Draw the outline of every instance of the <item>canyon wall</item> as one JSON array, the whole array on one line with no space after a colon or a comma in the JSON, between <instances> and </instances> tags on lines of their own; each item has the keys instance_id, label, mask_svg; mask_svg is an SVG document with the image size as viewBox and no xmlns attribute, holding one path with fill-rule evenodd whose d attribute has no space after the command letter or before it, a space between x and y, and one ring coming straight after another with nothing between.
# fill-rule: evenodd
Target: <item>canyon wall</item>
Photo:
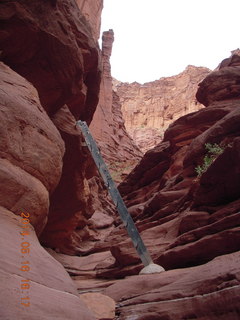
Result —
<instances>
[{"instance_id":1,"label":"canyon wall","mask_svg":"<svg viewBox=\"0 0 240 320\"><path fill-rule=\"evenodd\" d=\"M237 52L220 64L219 69L209 74L200 84L197 94L198 101L207 107L186 115L171 124L166 131L162 142L146 153L139 163L119 187L130 212L154 261L167 269L164 273L152 275L137 275L142 266L129 238L108 197L76 122L79 118L88 122L99 143L106 161L114 163L118 158L136 161L141 154L127 135L121 117L119 97L112 90L109 60L113 38L112 30L104 34L103 54L99 49L96 39L99 28L101 2L83 1L66 0L36 1L21 0L17 1L6 0L0 4L1 31L0 36L1 55L0 72L0 229L0 243L1 319L44 319L75 320L114 319L114 313L114 300L117 304L116 317L120 319L167 319L171 320L188 319L211 320L220 319L237 320L240 314L239 303L240 286L239 269L240 153L240 98L240 58ZM221 151L198 176L195 168L205 165L206 157L213 157L206 148L206 143ZM113 309L107 316L91 312L94 307L104 308L97 292ZM74 283L62 265L73 277Z\"/></svg>"},{"instance_id":2,"label":"canyon wall","mask_svg":"<svg viewBox=\"0 0 240 320\"><path fill-rule=\"evenodd\" d=\"M196 100L195 96L199 83L209 74L210 70L202 67L196 67L189 65L183 72L175 76L163 78L152 82L146 83L142 85L138 83L122 83L118 81L114 81L114 88L119 97L126 128L128 132L140 149L144 152L154 147L162 140L164 132L173 121L188 113L200 110L204 106Z\"/></svg>"},{"instance_id":3,"label":"canyon wall","mask_svg":"<svg viewBox=\"0 0 240 320\"><path fill-rule=\"evenodd\" d=\"M127 319L132 317L143 320L152 319L192 319L211 320L220 319L237 320L240 314L239 304L240 284L239 272L240 246L240 172L239 168L240 154L240 101L239 96L240 84L240 55L234 54L217 70L209 74L200 84L197 93L197 100L207 107L186 115L173 122L166 131L162 142L147 152L137 166L120 185L119 188L154 262L164 267L166 272L147 276L137 275L143 266L120 220L116 220L116 227L106 239L96 245L95 250L99 256L105 253L106 257L102 262L95 255L94 276L99 279L104 279L98 290L114 299L117 303L116 313L119 319ZM94 260L91 254L83 263ZM199 165L201 169L200 175L195 171ZM78 287L86 290L79 280ZM127 276L127 279L115 280ZM83 273L80 266L79 275ZM91 290L96 284L90 285ZM216 149L221 151L216 153Z\"/></svg>"},{"instance_id":4,"label":"canyon wall","mask_svg":"<svg viewBox=\"0 0 240 320\"><path fill-rule=\"evenodd\" d=\"M0 14L1 26L0 39L1 53L0 76L1 94L0 115L1 120L0 149L1 265L0 272L2 289L0 319L80 319L95 319L94 315L79 298L78 293L72 281L62 266L45 251L38 241L41 236L41 243L66 253L73 253L88 249L88 238L97 241L99 234L94 213L104 217L105 213L112 210L110 203L104 211L102 205L106 205L106 193L102 187L88 151L82 145L82 134L76 126L76 118L90 122L98 103L101 77L101 55L96 39L98 26L90 25L73 0L33 1L20 0L16 2L10 1L1 2ZM98 22L101 13L99 8ZM90 9L89 5L84 14Z\"/></svg>"},{"instance_id":5,"label":"canyon wall","mask_svg":"<svg viewBox=\"0 0 240 320\"><path fill-rule=\"evenodd\" d=\"M235 53L217 70L209 74L200 84L197 93L197 99L207 107L186 115L171 124L165 133L163 141L154 148L146 153L136 167L119 187L130 212L137 226L154 262L164 267L166 271L159 274L137 275L143 266L119 218L114 220L116 226L108 236L99 241L92 252L87 256L70 258L63 254L52 253L66 268L73 278L80 293L91 295L93 291L109 296L116 302L116 314L118 319L165 319L174 320L187 319L212 320L219 319L238 320L240 313L239 305L240 283L239 273L240 245L240 230L239 225L240 197L239 146L240 132L239 128L240 108L239 90L240 68L240 57ZM199 166L203 169L198 175L196 170Z\"/></svg>"},{"instance_id":6,"label":"canyon wall","mask_svg":"<svg viewBox=\"0 0 240 320\"><path fill-rule=\"evenodd\" d=\"M113 90L112 81L110 60L114 38L113 30L110 30L103 33L102 42L102 55L103 75L100 90L99 102L90 126L90 128L97 143L115 181L120 182L124 176L130 172L140 159L142 155L142 153L127 132L125 127L118 95Z\"/></svg>"},{"instance_id":7,"label":"canyon wall","mask_svg":"<svg viewBox=\"0 0 240 320\"><path fill-rule=\"evenodd\" d=\"M101 78L100 51L97 43L94 39L92 33L92 28L86 25L86 20L77 7L75 1L36 1L28 3L23 0L17 2L5 1L1 5L1 9L2 30L0 43L2 48L1 57L2 61L33 84L36 88L40 97L40 101L47 113L51 116L65 104L67 104L71 112L77 119L81 119L90 122L98 102L99 89Z\"/></svg>"},{"instance_id":8,"label":"canyon wall","mask_svg":"<svg viewBox=\"0 0 240 320\"><path fill-rule=\"evenodd\" d=\"M99 232L88 221L97 210L98 214L113 213L113 208L110 202L104 210L107 201L106 194L90 154L82 144L82 136L80 131L76 126L76 120L81 119L90 123L98 103L99 97L102 67L101 53L93 34L94 28L86 22L86 18L77 7L75 1L65 0L66 1L42 2L32 2L22 1L18 2L6 1L1 4L2 31L0 41L2 50L1 55L3 62L12 68L34 85L40 98L39 102L47 114L48 120L60 134L62 149L59 164L55 159L60 152L54 151L55 156L51 158L52 152L47 152L48 145L45 146L45 153L50 155L41 163L43 157L37 157L38 152L34 149L41 149L41 145L30 143L34 146L29 149L29 159L33 154L36 168L44 166L55 177L56 183L49 188L50 193L45 195L45 206L39 205L45 216L41 228L41 242L46 246L52 247L69 254L85 252L99 239ZM16 207L16 211L26 210L34 212L30 202L21 208ZM17 131L21 136L14 135L12 145L22 137L21 131ZM5 122L7 126L12 126L14 122ZM44 130L38 129L43 135L47 135ZM37 170L30 169L36 175ZM24 121L21 127L27 126ZM44 180L42 172L39 176ZM56 168L52 169L55 164Z\"/></svg>"},{"instance_id":9,"label":"canyon wall","mask_svg":"<svg viewBox=\"0 0 240 320\"><path fill-rule=\"evenodd\" d=\"M101 20L101 15L103 7L103 0L76 0L76 2L78 6L80 11L86 19L87 21L90 25L92 30L93 37L97 42L100 36Z\"/></svg>"}]
</instances>

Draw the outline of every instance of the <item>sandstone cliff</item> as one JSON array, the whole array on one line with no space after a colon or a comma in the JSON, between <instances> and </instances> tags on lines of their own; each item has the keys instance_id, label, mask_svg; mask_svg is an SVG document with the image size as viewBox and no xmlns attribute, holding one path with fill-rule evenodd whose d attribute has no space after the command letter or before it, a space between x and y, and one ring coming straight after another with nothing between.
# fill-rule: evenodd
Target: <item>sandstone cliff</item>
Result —
<instances>
[{"instance_id":1,"label":"sandstone cliff","mask_svg":"<svg viewBox=\"0 0 240 320\"><path fill-rule=\"evenodd\" d=\"M210 70L206 68L200 67L188 66L183 72L175 76L160 79L153 82L146 83L142 85L136 82L131 84L114 81L114 87L118 96L119 96L124 120L127 131L142 151L145 152L158 144L162 140L164 132L173 121L188 113L200 110L204 106L196 100L195 96L199 82L200 82L209 74Z\"/></svg>"},{"instance_id":2,"label":"sandstone cliff","mask_svg":"<svg viewBox=\"0 0 240 320\"><path fill-rule=\"evenodd\" d=\"M75 119L80 119L90 122L97 105L101 78L101 55L94 35L96 31L94 26L86 22L86 18L73 0L53 1L29 1L21 0L16 2L10 1L1 2L0 16L1 22L0 44L2 61L0 66L1 96L0 114L1 120L0 155L1 257L1 276L2 292L0 314L0 319L79 319L79 313L83 319L95 319L94 315L79 298L77 291L64 268L41 247L37 236L41 236L42 243L62 251L70 253L81 251L80 243L86 242L85 251L90 236L96 241L99 232L93 216L91 223L87 222L98 208L98 215L103 214L102 210L101 196L106 204L105 193L97 179L97 173L90 156L81 145L81 132L76 128ZM104 214L112 208L110 204ZM28 215L24 221L22 214Z\"/></svg>"},{"instance_id":3,"label":"sandstone cliff","mask_svg":"<svg viewBox=\"0 0 240 320\"><path fill-rule=\"evenodd\" d=\"M118 96L113 90L112 85L112 81L110 60L114 38L113 30L110 30L103 33L102 42L102 53L103 75L100 92L99 102L91 124L90 128L101 150L101 152L105 160L109 167L113 177L116 182L120 182L122 180L123 176L130 172L140 159L142 155L142 153L127 132L125 126L121 110L121 107Z\"/></svg>"},{"instance_id":4,"label":"sandstone cliff","mask_svg":"<svg viewBox=\"0 0 240 320\"><path fill-rule=\"evenodd\" d=\"M76 2L82 15L85 17L91 28L93 37L97 42L100 36L101 18L101 14L103 7L103 0L76 0Z\"/></svg>"}]
</instances>

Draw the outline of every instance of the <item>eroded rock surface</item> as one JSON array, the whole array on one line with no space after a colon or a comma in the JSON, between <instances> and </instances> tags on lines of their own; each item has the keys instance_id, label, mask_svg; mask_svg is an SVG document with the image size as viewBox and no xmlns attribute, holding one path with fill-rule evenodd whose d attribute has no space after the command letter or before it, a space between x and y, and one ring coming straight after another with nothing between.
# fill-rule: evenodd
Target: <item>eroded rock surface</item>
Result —
<instances>
[{"instance_id":1,"label":"eroded rock surface","mask_svg":"<svg viewBox=\"0 0 240 320\"><path fill-rule=\"evenodd\" d=\"M40 103L37 92L31 84L4 64L0 62L0 94L1 98L0 107L0 118L2 124L0 130L0 183L1 187L0 200L0 205L13 212L18 215L23 211L31 212L31 222L38 234L42 231L46 223L49 207L49 193L51 194L59 182L62 169L62 158L65 150L64 143L58 131L49 118Z\"/></svg>"},{"instance_id":2,"label":"eroded rock surface","mask_svg":"<svg viewBox=\"0 0 240 320\"><path fill-rule=\"evenodd\" d=\"M91 160L91 156L86 148L82 148L82 141L81 132L76 127L76 118L90 122L98 102L101 76L101 57L96 38L98 33L102 1L96 2L90 11L92 2L78 1L78 7L74 1L70 0L46 2L30 2L22 0L18 2L6 1L1 4L1 30L0 43L3 48L1 56L4 61L20 74L26 77L37 88L43 108L39 103L38 109L45 117L26 114L20 109L6 112L6 117L13 118L7 125L12 127L5 135L12 131L12 141L6 139L12 151L8 150L6 143L1 146L8 155L4 160L4 177L16 174L16 168L6 166L6 160L11 155L14 162L19 156L20 167L37 177L41 182L22 179L19 172L18 182L10 178L9 188L2 195L4 202L9 201L6 207L21 210L25 209L35 213L41 223L41 231L47 221L47 225L41 236L41 240L45 245L70 254L87 252L93 247L95 242L107 235L113 224L113 220L103 227L98 225L94 219L89 220L93 214L104 215L108 218L114 211L96 171L95 165ZM19 189L19 184L25 183L24 187L28 193L28 205L21 196L22 192L13 193L12 197L15 207L11 203L11 198L7 200L6 195L11 190ZM24 90L19 89L13 99L19 100ZM36 132L26 125L31 120L30 124L35 121ZM35 107L30 94L28 108ZM51 129L57 137L49 137ZM8 84L7 92L11 94L11 85ZM51 194L50 210L48 190ZM38 194L34 194L34 189L38 189ZM27 87L26 91L35 90ZM32 189L26 186L31 183ZM46 217L49 209L48 222ZM52 192L58 183L58 188Z\"/></svg>"},{"instance_id":3,"label":"eroded rock surface","mask_svg":"<svg viewBox=\"0 0 240 320\"><path fill-rule=\"evenodd\" d=\"M134 319L138 320L153 319L169 319L173 320L188 319L212 320L219 319L237 320L240 313L238 298L240 292L239 263L240 253L234 253L216 258L207 264L192 268L173 270L158 274L143 276L136 276L123 280L119 281L106 289L102 292L108 295L118 302L117 314L119 319Z\"/></svg>"},{"instance_id":4,"label":"eroded rock surface","mask_svg":"<svg viewBox=\"0 0 240 320\"><path fill-rule=\"evenodd\" d=\"M95 40L98 41L100 34L101 18L101 14L103 7L103 0L76 0L76 2L78 6L80 11L84 16L91 27L93 35Z\"/></svg>"},{"instance_id":5,"label":"eroded rock surface","mask_svg":"<svg viewBox=\"0 0 240 320\"><path fill-rule=\"evenodd\" d=\"M1 301L7 301L8 303L2 303L0 313L0 318L8 320L13 319L47 319L51 320L56 319L62 320L67 319L79 319L80 313L83 320L95 320L94 316L84 303L78 296L77 290L69 276L60 263L59 263L42 248L36 236L34 229L28 224L28 234L23 236L21 235L26 229L23 228L22 218L0 206L1 213L0 217L1 223L0 244L1 242L1 265L0 269L1 289ZM29 253L23 250L28 247Z\"/></svg>"},{"instance_id":6,"label":"eroded rock surface","mask_svg":"<svg viewBox=\"0 0 240 320\"><path fill-rule=\"evenodd\" d=\"M113 229L113 218L110 217L115 213L113 205L108 198L107 191L104 189L103 184L98 175L96 167L89 152L87 147L83 145L83 140L81 130L76 126L76 122L68 107L64 106L61 110L58 111L52 119L61 134L66 146L66 151L63 160L63 169L61 179L57 187L50 200L50 209L48 222L41 236L41 241L45 246L57 249L61 252L69 254L82 254L91 251L99 240L105 237ZM97 223L94 218L97 214L102 219L105 219L105 223Z\"/></svg>"},{"instance_id":7,"label":"eroded rock surface","mask_svg":"<svg viewBox=\"0 0 240 320\"><path fill-rule=\"evenodd\" d=\"M114 80L114 87L119 98L127 131L141 150L145 152L158 144L162 140L164 133L170 124L175 120L188 113L200 110L204 106L196 100L195 96L199 83L209 74L210 70L202 67L195 67L190 65L181 73L175 76L162 78L153 82L142 84L136 83L122 83Z\"/></svg>"},{"instance_id":8,"label":"eroded rock surface","mask_svg":"<svg viewBox=\"0 0 240 320\"><path fill-rule=\"evenodd\" d=\"M84 151L77 159L82 170L81 175L77 177L76 165L70 166L67 159L73 159L72 148L78 146L77 153L82 151L79 137L74 141L75 119L79 117L83 120L90 121L97 105L101 73L99 49L93 35L93 30L77 7L75 1L38 1L31 2L22 0L17 2L5 1L1 3L1 30L0 40L2 60L15 71L1 63L0 67L1 83L1 95L0 116L1 120L0 173L1 191L0 195L1 215L1 282L3 293L0 315L1 319L80 319L95 319L93 314L80 299L72 281L61 265L41 247L35 234L44 236L47 220L51 221L53 208L58 204L63 205L72 190L72 186L76 187L72 196L73 201L64 213L67 228L60 218L55 231L61 225L63 235L70 229L72 233L68 239L61 237L57 247L67 250L75 240L74 235L75 228L82 223L86 227L85 214L89 207L87 218L91 217L101 198L95 193L97 203L91 203L88 179L94 178L95 168L88 163L88 174L84 168ZM58 129L49 116L57 119L56 113L60 112L67 101L68 104L65 121L60 122ZM21 235L23 220L18 216L22 211L30 214L29 233ZM54 200L54 194L63 188L61 183L66 177L70 178L64 187L70 191L59 201ZM29 307L20 304L22 298L30 301ZM21 281L29 280L29 286L21 287ZM101 184L91 182L94 188L101 188ZM24 245L30 250L22 250ZM96 227L94 235L98 232ZM102 197L106 197L103 191ZM20 268L24 265L25 269Z\"/></svg>"},{"instance_id":9,"label":"eroded rock surface","mask_svg":"<svg viewBox=\"0 0 240 320\"><path fill-rule=\"evenodd\" d=\"M214 101L208 107L187 115L174 122L166 131L163 142L152 150L148 151L136 168L121 185L120 189L139 228L157 263L168 269L197 265L208 261L219 255L239 250L240 233L239 226L239 201L240 195L239 190L239 123L240 101L236 96L231 101L227 95L226 100ZM205 143L217 144L224 150L199 178L194 168L203 164L203 159L207 152ZM128 249L128 241L125 241L120 249L112 248L113 255L119 260L127 254L130 263L131 256ZM213 73L213 84L217 83L216 78L222 79L222 70L230 72L234 67L234 77L237 73L240 80L240 66L230 66ZM209 83L210 75L200 84L200 92ZM136 260L132 254L132 264Z\"/></svg>"},{"instance_id":10,"label":"eroded rock surface","mask_svg":"<svg viewBox=\"0 0 240 320\"><path fill-rule=\"evenodd\" d=\"M75 122L79 118L90 122L97 104L100 85L100 55L96 41L101 1L94 2L92 14L90 8L93 2L65 0L43 1L21 1L5 1L1 3L1 56L6 64L33 83L37 90L28 82L5 65L1 63L1 98L0 115L2 122L1 130L0 163L1 277L2 293L0 313L2 319L52 319L97 319L81 299L81 295L88 294L85 301L99 319L113 317L114 302L105 296L115 300L117 308L116 317L120 319L168 319L235 320L239 318L239 217L240 207L239 136L240 104L237 85L240 77L240 64L236 55L220 65L219 69L202 82L197 96L208 107L179 119L166 130L163 142L147 152L139 164L120 187L130 211L155 262L164 266L168 271L155 276L147 275L135 276L143 268L120 221L113 216L114 212L112 205L108 199ZM206 154L205 143L217 143L223 151L201 177L197 177L195 170L197 165L201 165ZM112 109L119 103L117 96L108 93L110 86L109 60L110 46L105 48L105 97L110 97ZM115 128L112 121L109 125L112 140L117 133L117 140L109 145L109 157L111 145L126 145L122 126ZM23 223L19 215L22 211L30 214L29 233L22 235ZM39 244L36 234L41 234L41 242L50 247L51 257ZM99 309L110 300L113 308L105 314ZM31 307L21 305L21 298L29 300ZM20 287L22 280L29 280L29 286ZM69 256L57 253L52 249L72 255L76 254L84 256ZM63 264L73 278L75 286L63 268ZM95 307L101 293L102 305ZM119 111L116 107L115 117L120 119ZM30 250L21 250L27 245ZM117 279L135 275L123 280ZM222 84L223 73L226 81ZM232 73L235 83L231 79Z\"/></svg>"},{"instance_id":11,"label":"eroded rock surface","mask_svg":"<svg viewBox=\"0 0 240 320\"><path fill-rule=\"evenodd\" d=\"M0 38L1 54L1 59L14 70L32 83L38 91L41 103L51 116L66 103L67 103L75 117L80 118L89 122L91 120L97 104L101 77L100 68L100 51L92 33L92 28L86 23L86 19L77 6L75 0L47 1L31 1L21 0L16 2L10 1L5 1L1 3L1 12L0 16L1 24L1 34Z\"/></svg>"}]
</instances>

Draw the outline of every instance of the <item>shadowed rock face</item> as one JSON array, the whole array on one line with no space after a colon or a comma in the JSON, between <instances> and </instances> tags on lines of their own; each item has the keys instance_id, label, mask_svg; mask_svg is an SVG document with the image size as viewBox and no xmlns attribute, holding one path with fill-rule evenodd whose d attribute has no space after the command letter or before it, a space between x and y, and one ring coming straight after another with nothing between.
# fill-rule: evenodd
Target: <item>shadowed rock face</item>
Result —
<instances>
[{"instance_id":1,"label":"shadowed rock face","mask_svg":"<svg viewBox=\"0 0 240 320\"><path fill-rule=\"evenodd\" d=\"M100 80L100 75L99 52L98 46L92 35L92 31L73 0L53 1L29 1L21 0L17 2L5 1L1 5L1 13L0 17L2 26L2 30L0 38L1 54L2 60L13 69L32 83L38 91L41 103L50 116L53 114L66 103L67 103L74 116L83 120L90 121L94 112L98 99Z\"/></svg>"},{"instance_id":2,"label":"shadowed rock face","mask_svg":"<svg viewBox=\"0 0 240 320\"><path fill-rule=\"evenodd\" d=\"M56 113L52 120L61 134L62 138L65 143L66 149L63 159L63 169L61 179L55 191L50 199L50 206L48 223L41 236L41 243L48 247L54 248L64 253L71 254L85 254L93 249L95 244L99 240L112 230L113 219L107 226L99 227L94 225L94 221L90 219L95 212L100 214L99 219L110 218L109 215L114 215L114 209L107 195L107 191L103 189L103 184L98 176L96 167L86 146L82 146L82 134L75 124L75 120L67 106L65 106Z\"/></svg>"},{"instance_id":3,"label":"shadowed rock face","mask_svg":"<svg viewBox=\"0 0 240 320\"><path fill-rule=\"evenodd\" d=\"M103 251L87 257L80 257L69 268L66 256L63 262L72 273L79 276L76 282L80 291L91 290L96 286L100 292L114 299L117 303L117 319L136 319L140 320L167 319L171 320L190 319L212 320L219 319L238 320L240 313L238 298L240 291L239 265L240 221L240 194L239 147L240 131L239 127L240 101L236 96L231 100L227 95L226 99L212 101L208 107L184 116L173 123L166 132L162 143L147 152L137 166L119 187L142 236L155 262L165 267L167 271L157 275L135 276L143 268L121 223L117 221L118 227L102 242L95 247L96 251ZM195 170L197 165L202 165L206 152L205 143L218 144L224 150L199 178ZM92 271L88 270L90 277L94 275L99 278L109 278L109 284L96 282L86 285L80 283L86 266L94 262ZM202 91L207 98L209 94L202 89L211 86L211 75L200 84L198 95ZM222 73L221 69L213 73L213 82L221 81ZM234 65L234 77L237 73L240 79L240 65ZM233 70L233 66L225 66L225 72ZM120 280L113 279L131 275L128 279ZM100 256L105 254L106 258L100 263Z\"/></svg>"},{"instance_id":4,"label":"shadowed rock face","mask_svg":"<svg viewBox=\"0 0 240 320\"><path fill-rule=\"evenodd\" d=\"M64 268L41 247L37 237L45 227L48 217L50 197L60 180L63 162L62 158L65 150L63 141L58 131L41 105L36 90L31 84L2 63L0 63L0 117L1 121L0 146L0 191L1 259L0 277L2 289L1 300L9 302L1 305L0 312L0 319L28 319L32 318L41 319L51 319L53 315L62 320L67 318L78 319L80 312L84 319L94 320L94 317L77 295L77 291ZM66 302L69 308L63 307ZM24 221L23 217L28 217ZM26 305L21 305L22 301Z\"/></svg>"},{"instance_id":5,"label":"shadowed rock face","mask_svg":"<svg viewBox=\"0 0 240 320\"><path fill-rule=\"evenodd\" d=\"M0 159L1 165L0 182L1 186L0 201L0 205L13 212L18 215L23 211L31 212L31 222L38 234L42 231L46 223L49 207L49 193L51 194L59 182L62 169L62 158L65 150L63 141L58 131L44 110L40 103L36 89L32 85L1 62L0 65L1 106L0 111L1 124L0 133Z\"/></svg>"},{"instance_id":6,"label":"shadowed rock face","mask_svg":"<svg viewBox=\"0 0 240 320\"><path fill-rule=\"evenodd\" d=\"M1 13L2 29L0 40L3 60L16 71L28 79L37 89L42 105L53 121L46 115L49 123L49 127L58 128L60 133L59 140L65 144L65 155L56 160L58 154L55 146L44 145L40 139L30 151L28 157L36 162L35 166L45 168L45 176L41 174L41 181L49 179L52 184L49 188L51 192L50 207L47 189L40 200L36 202L32 210L40 217L39 210L45 214L41 229L42 230L47 221L47 225L41 236L41 241L46 245L70 254L86 252L94 246L94 242L101 238L98 229L93 227L89 220L96 210L100 214L113 213L112 205L108 203L107 208L103 209L101 202L105 208L106 195L88 151L81 147L82 141L80 132L75 127L76 118L90 122L98 102L101 76L101 55L96 40L97 30L100 25L92 23L92 17L98 14L100 22L101 1L95 3L90 11L91 4L85 1L76 5L75 0L30 2L22 0L17 2L7 1L1 4ZM20 131L17 127L17 133L12 139L21 144L21 135L17 136ZM44 153L44 156L38 157L39 164L36 159L38 153ZM60 179L60 183L52 195L53 191ZM29 204L23 205L23 208L29 208ZM26 138L26 145L31 142ZM28 120L28 115L22 115ZM62 165L64 170L61 175ZM47 215L49 209L48 222Z\"/></svg>"},{"instance_id":7,"label":"shadowed rock face","mask_svg":"<svg viewBox=\"0 0 240 320\"><path fill-rule=\"evenodd\" d=\"M239 99L239 92L240 88L239 79L239 72L237 67L240 65L240 50L238 49L233 51L232 52L232 56L224 60L219 66L217 71L213 72L207 77L205 79L200 85L196 98L207 107L216 101L228 100L233 99L231 100Z\"/></svg>"},{"instance_id":8,"label":"shadowed rock face","mask_svg":"<svg viewBox=\"0 0 240 320\"><path fill-rule=\"evenodd\" d=\"M193 66L189 65L183 72L175 76L163 78L155 81L143 84L136 83L122 83L114 80L114 85L116 92L119 96L124 119L127 131L141 150L145 152L160 143L166 130L171 123L182 116L191 112L197 111L204 107L196 100L195 95L198 88L198 83L204 79L209 74L210 70L206 68Z\"/></svg>"},{"instance_id":9,"label":"shadowed rock face","mask_svg":"<svg viewBox=\"0 0 240 320\"><path fill-rule=\"evenodd\" d=\"M0 35L1 57L4 62L0 64L1 99L0 112L1 126L0 143L0 174L1 236L1 281L7 303L0 306L0 319L78 319L80 314L83 319L96 319L79 298L75 287L63 268L43 250L38 241L35 232L42 237L48 245L69 253L76 252L80 241L96 240L99 235L97 226L91 235L87 232L95 222L93 218L91 223L87 221L98 207L101 216L101 196L106 197L104 192L98 196L98 188L101 189L101 183L96 182L97 178L95 168L89 160L91 156L81 148L81 134L76 129L75 118L90 121L97 105L101 77L99 47L93 36L93 30L74 2L70 0L58 1L3 1L0 6L1 31ZM31 307L22 310L21 299L29 295ZM28 278L30 289L23 296L21 283ZM18 216L22 212L30 214L28 223ZM22 227L27 224L29 232L25 236L21 236ZM82 229L82 234L75 236L75 231ZM22 264L27 266L29 270L21 270ZM29 250L21 250L25 244ZM47 234L46 229L57 237ZM57 223L55 214L60 215ZM62 118L59 114L63 109ZM106 226L111 227L110 221Z\"/></svg>"}]
</instances>

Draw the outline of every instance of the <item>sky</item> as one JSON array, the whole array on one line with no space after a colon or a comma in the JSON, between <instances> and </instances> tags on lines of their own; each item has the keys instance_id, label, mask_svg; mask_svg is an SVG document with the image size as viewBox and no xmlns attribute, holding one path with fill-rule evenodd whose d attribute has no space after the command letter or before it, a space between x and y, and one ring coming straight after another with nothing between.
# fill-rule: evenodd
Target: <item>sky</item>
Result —
<instances>
[{"instance_id":1,"label":"sky","mask_svg":"<svg viewBox=\"0 0 240 320\"><path fill-rule=\"evenodd\" d=\"M153 81L163 77L175 75L183 71L187 65L203 66L212 69L216 68L221 61L230 56L232 50L240 48L239 26L240 22L240 0L104 0L104 7L102 15L102 32L113 28L115 39L111 58L112 76L123 82L137 82L141 83Z\"/></svg>"}]
</instances>

